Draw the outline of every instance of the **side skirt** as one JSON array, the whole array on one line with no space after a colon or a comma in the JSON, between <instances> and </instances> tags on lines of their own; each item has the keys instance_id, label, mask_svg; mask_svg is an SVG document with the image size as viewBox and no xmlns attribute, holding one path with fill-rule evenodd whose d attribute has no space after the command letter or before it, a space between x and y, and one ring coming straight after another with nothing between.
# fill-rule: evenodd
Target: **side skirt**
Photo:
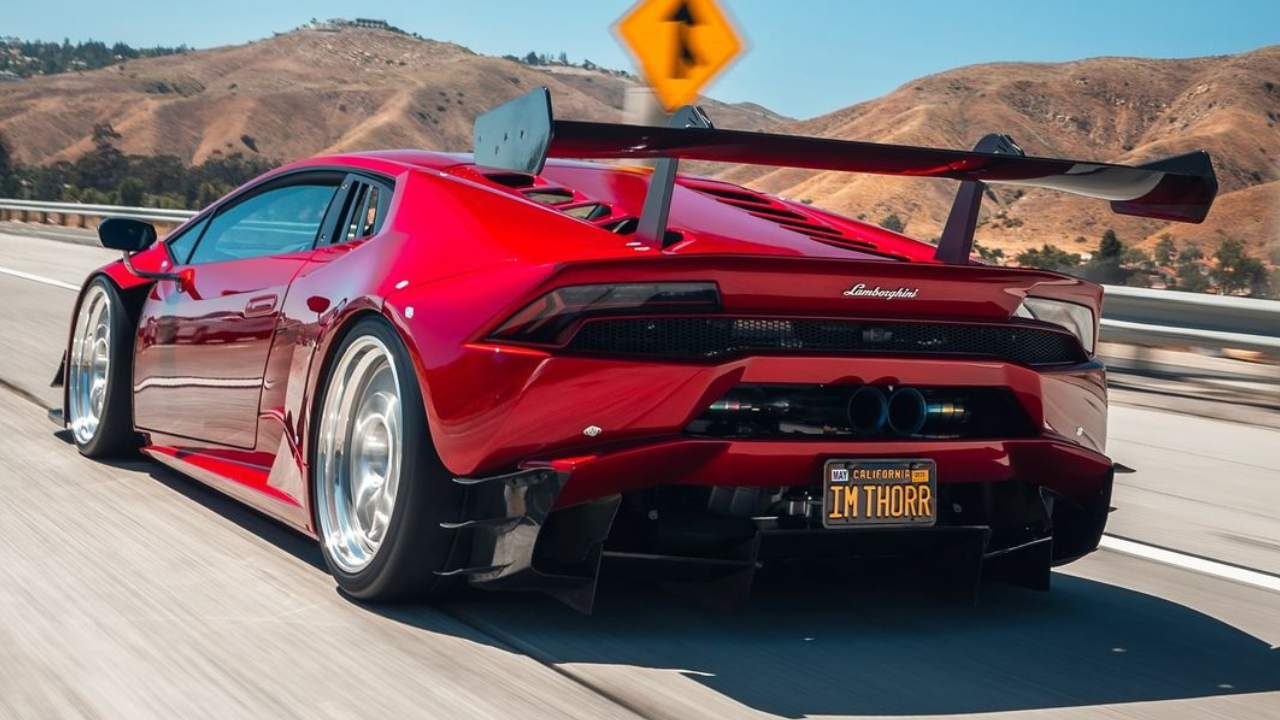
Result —
<instances>
[{"instance_id":1,"label":"side skirt","mask_svg":"<svg viewBox=\"0 0 1280 720\"><path fill-rule=\"evenodd\" d=\"M147 445L141 448L142 453L184 475L199 481L224 494L305 534L313 536L307 525L310 514L296 499L267 485L269 469L261 466L238 462L201 453L154 445Z\"/></svg>"}]
</instances>

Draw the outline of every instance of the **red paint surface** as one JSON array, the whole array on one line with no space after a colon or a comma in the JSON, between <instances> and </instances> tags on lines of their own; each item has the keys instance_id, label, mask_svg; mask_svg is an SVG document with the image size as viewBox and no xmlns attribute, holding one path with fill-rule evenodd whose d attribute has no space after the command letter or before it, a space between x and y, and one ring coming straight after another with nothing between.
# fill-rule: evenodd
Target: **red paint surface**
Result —
<instances>
[{"instance_id":1,"label":"red paint surface","mask_svg":"<svg viewBox=\"0 0 1280 720\"><path fill-rule=\"evenodd\" d=\"M940 483L1025 479L1083 497L1110 472L1104 449L1106 406L1104 372L1094 363L1049 373L991 360L762 355L709 364L573 357L553 349L495 345L486 335L515 312L557 286L594 283L696 280L717 282L724 311L755 316L905 319L1000 324L1027 294L1073 301L1099 312L1101 288L1074 278L1040 271L937 264L933 247L873 226L714 181L682 179L673 201L670 225L683 239L665 251L640 249L598 225L640 213L648 171L573 163L551 163L534 187L572 190L570 207L603 202L609 209L594 224L521 197L521 191L488 181L464 156L398 151L306 160L283 168L346 167L382 174L396 183L388 220L378 235L363 241L274 258L195 266L183 292L167 281L148 288L136 344L137 425L150 437L148 452L301 529L311 530L306 462L312 447L311 422L323 366L346 324L361 313L382 313L402 334L424 392L432 437L447 467L458 476L494 474L545 462L573 471L562 503L664 483L801 485L813 482L824 459L835 457L932 457L938 462ZM1041 437L1006 441L786 442L692 440L679 435L689 419L736 382L861 383L1007 387L1042 430ZM855 283L920 289L917 299L887 301L843 295ZM133 261L144 270L172 270L159 244ZM146 285L115 262L100 271L124 288ZM262 294L278 297L273 313L244 312ZM724 202L707 191L745 193L747 209ZM204 383L167 387L157 379L195 377ZM258 381L222 391L218 384L247 378ZM582 432L591 424L603 430L593 438Z\"/></svg>"}]
</instances>

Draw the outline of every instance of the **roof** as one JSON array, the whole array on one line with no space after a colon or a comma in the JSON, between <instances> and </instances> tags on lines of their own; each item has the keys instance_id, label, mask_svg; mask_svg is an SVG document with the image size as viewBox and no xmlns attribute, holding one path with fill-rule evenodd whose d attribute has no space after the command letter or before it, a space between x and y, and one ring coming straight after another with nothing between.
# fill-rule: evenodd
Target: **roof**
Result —
<instances>
[{"instance_id":1,"label":"roof","mask_svg":"<svg viewBox=\"0 0 1280 720\"><path fill-rule=\"evenodd\" d=\"M935 247L890 230L723 181L681 173L675 189L668 228L694 243L675 244L674 252L737 253L890 260L932 261ZM340 164L388 173L399 173L395 166L441 172L449 176L558 210L622 236L634 232L652 171L648 166L610 165L569 160L549 160L539 176L476 166L470 154L401 149L361 152L302 160L285 168Z\"/></svg>"}]
</instances>

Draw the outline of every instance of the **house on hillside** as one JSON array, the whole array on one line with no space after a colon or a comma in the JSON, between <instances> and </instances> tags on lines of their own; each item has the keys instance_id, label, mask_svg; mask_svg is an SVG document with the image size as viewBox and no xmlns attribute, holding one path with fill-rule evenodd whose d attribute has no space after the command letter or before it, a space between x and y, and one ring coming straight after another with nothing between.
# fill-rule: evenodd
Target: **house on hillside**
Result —
<instances>
[{"instance_id":1,"label":"house on hillside","mask_svg":"<svg viewBox=\"0 0 1280 720\"><path fill-rule=\"evenodd\" d=\"M323 21L314 19L298 28L302 30L312 30L324 32L340 32L347 29L360 29L377 30L405 34L403 30L390 24L388 21L380 19L360 18L351 19L341 18L333 18Z\"/></svg>"},{"instance_id":2,"label":"house on hillside","mask_svg":"<svg viewBox=\"0 0 1280 720\"><path fill-rule=\"evenodd\" d=\"M354 27L365 29L369 29L391 31L398 31L398 29L391 25L385 20L377 19L357 18L349 23Z\"/></svg>"}]
</instances>

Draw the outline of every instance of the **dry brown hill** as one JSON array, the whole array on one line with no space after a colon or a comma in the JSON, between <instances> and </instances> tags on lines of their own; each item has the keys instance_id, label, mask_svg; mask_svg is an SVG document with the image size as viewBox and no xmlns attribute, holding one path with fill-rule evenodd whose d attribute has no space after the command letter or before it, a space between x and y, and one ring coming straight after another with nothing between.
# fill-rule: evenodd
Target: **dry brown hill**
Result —
<instances>
[{"instance_id":1,"label":"dry brown hill","mask_svg":"<svg viewBox=\"0 0 1280 720\"><path fill-rule=\"evenodd\" d=\"M170 153L197 163L216 152L240 152L284 160L325 152L381 147L416 147L465 151L475 114L537 86L551 86L559 116L617 121L629 78L574 68L537 68L474 53L461 46L384 31L347 29L339 33L302 29L257 42L138 61L91 72L65 74L0 84L0 131L10 139L20 161L41 163L75 158L90 148L93 124L109 121L122 136L121 149L136 154ZM979 242L1012 250L1051 241L1074 251L1092 251L1104 228L1114 228L1124 239L1150 245L1163 233L1208 245L1226 236L1238 237L1257 247L1280 243L1280 45L1234 56L1175 60L1101 58L1061 64L1005 63L967 67L916 80L881 98L807 121L793 122L755 104L706 103L716 126L944 147L967 147L988 131L1009 133L1031 154L1135 163L1199 147L1212 152L1222 188L1218 203L1204 226L1171 225L1112 215L1104 204L1043 191L998 193L999 202L986 202ZM741 167L722 171L724 177L877 222L896 212L912 236L938 236L955 184L934 181Z\"/></svg>"},{"instance_id":2,"label":"dry brown hill","mask_svg":"<svg viewBox=\"0 0 1280 720\"><path fill-rule=\"evenodd\" d=\"M559 116L582 119L619 120L624 90L635 81L605 73L564 67L547 71L499 58L478 55L459 45L379 30L348 29L338 32L299 30L261 41L127 63L91 72L61 74L0 85L0 131L10 139L20 162L39 163L75 158L90 149L93 124L109 121L122 136L121 150L136 154L170 153L197 164L215 152L245 152L284 160L327 152L393 147L469 150L474 115L542 84L551 87ZM751 104L728 105L712 101L709 106L724 126L761 130L788 119Z\"/></svg>"},{"instance_id":3,"label":"dry brown hill","mask_svg":"<svg viewBox=\"0 0 1280 720\"><path fill-rule=\"evenodd\" d=\"M781 128L783 132L927 146L966 148L987 132L1010 133L1029 154L1137 163L1202 147L1212 153L1221 188L1218 202L1204 225L1174 225L1113 215L1105 204L1045 191L999 192L1000 203L986 201L979 243L1013 250L1050 241L1073 251L1093 251L1104 229L1113 227L1123 239L1150 246L1165 231L1181 241L1196 240L1207 246L1224 237L1237 237L1256 247L1276 247L1280 239L1280 65L1280 45L1239 55L1181 60L1102 58L1059 64L1004 63L967 67L916 80L881 98ZM925 238L938 236L955 191L954 183L777 169L737 168L721 172L725 178L878 222L893 212L906 222L906 233Z\"/></svg>"}]
</instances>

